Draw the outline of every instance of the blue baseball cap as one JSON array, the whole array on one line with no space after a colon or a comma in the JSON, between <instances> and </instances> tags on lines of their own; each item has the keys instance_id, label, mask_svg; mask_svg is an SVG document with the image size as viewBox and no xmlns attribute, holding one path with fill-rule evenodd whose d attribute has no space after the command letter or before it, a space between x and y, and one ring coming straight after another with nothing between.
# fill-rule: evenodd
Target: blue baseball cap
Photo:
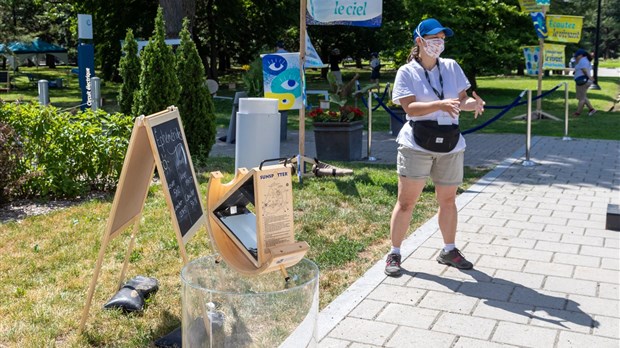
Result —
<instances>
[{"instance_id":1,"label":"blue baseball cap","mask_svg":"<svg viewBox=\"0 0 620 348\"><path fill-rule=\"evenodd\" d=\"M577 57L581 55L582 56L587 56L590 54L585 50L583 49L579 49L574 53L574 57Z\"/></svg>"},{"instance_id":2,"label":"blue baseball cap","mask_svg":"<svg viewBox=\"0 0 620 348\"><path fill-rule=\"evenodd\" d=\"M450 37L454 35L453 30L449 28L443 27L440 22L433 18L429 18L419 23L419 24L413 32L413 36L414 42L417 36L422 37L426 35L433 35L439 33L443 31L446 37Z\"/></svg>"}]
</instances>

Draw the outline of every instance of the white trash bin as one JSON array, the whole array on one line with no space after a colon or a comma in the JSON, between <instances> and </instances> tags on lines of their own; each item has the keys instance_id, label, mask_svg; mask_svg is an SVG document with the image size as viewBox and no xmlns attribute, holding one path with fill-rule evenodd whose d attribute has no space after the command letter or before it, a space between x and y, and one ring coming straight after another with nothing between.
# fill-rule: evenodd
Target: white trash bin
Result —
<instances>
[{"instance_id":1,"label":"white trash bin","mask_svg":"<svg viewBox=\"0 0 620 348\"><path fill-rule=\"evenodd\" d=\"M248 169L259 166L262 161L269 159L280 158L280 114L278 110L278 100L269 98L241 98L239 101L239 110L237 113L236 128L235 159L235 172L239 168L246 168Z\"/></svg>"}]
</instances>

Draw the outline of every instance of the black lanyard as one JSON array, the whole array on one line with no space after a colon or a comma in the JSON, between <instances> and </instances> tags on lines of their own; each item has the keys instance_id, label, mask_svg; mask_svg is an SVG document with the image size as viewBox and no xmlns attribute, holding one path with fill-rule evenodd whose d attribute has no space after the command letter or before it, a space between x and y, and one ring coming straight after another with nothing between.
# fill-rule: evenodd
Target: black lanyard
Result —
<instances>
[{"instance_id":1,"label":"black lanyard","mask_svg":"<svg viewBox=\"0 0 620 348\"><path fill-rule=\"evenodd\" d=\"M434 92L439 99L442 100L444 99L443 86L443 81L440 68L439 60L438 58L436 64L439 74L439 80L441 91L442 92L437 91L432 85L427 70L423 67L425 75L430 87L431 87Z\"/></svg>"}]
</instances>

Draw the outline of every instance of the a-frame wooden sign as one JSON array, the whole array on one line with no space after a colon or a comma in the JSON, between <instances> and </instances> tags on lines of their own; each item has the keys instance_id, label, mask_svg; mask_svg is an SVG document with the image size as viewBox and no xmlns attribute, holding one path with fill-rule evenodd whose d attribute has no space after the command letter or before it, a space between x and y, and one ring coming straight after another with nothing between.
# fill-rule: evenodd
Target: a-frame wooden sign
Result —
<instances>
[{"instance_id":1,"label":"a-frame wooden sign","mask_svg":"<svg viewBox=\"0 0 620 348\"><path fill-rule=\"evenodd\" d=\"M106 249L110 241L133 223L133 230L119 280L119 289L122 284L139 227L143 209L156 166L157 167L168 206L170 210L179 247L185 265L188 261L185 244L206 221L195 174L178 109L172 106L164 111L136 119L131 136L108 221L102 237L102 242L79 327L80 333L85 326Z\"/></svg>"}]
</instances>

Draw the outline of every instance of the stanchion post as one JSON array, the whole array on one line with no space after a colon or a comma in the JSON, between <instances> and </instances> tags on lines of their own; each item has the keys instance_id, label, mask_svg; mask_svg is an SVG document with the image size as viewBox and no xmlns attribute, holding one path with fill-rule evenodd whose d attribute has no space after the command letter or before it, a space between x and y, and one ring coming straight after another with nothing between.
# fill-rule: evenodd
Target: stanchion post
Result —
<instances>
[{"instance_id":1,"label":"stanchion post","mask_svg":"<svg viewBox=\"0 0 620 348\"><path fill-rule=\"evenodd\" d=\"M38 81L38 92L39 98L38 96L39 104L42 105L46 105L50 104L49 94L48 81L43 79Z\"/></svg>"},{"instance_id":2,"label":"stanchion post","mask_svg":"<svg viewBox=\"0 0 620 348\"><path fill-rule=\"evenodd\" d=\"M376 159L377 158L371 156L372 140L372 103L373 93L371 89L369 89L368 94L368 138L367 153L368 161L375 161Z\"/></svg>"},{"instance_id":3,"label":"stanchion post","mask_svg":"<svg viewBox=\"0 0 620 348\"><path fill-rule=\"evenodd\" d=\"M562 140L567 141L573 140L568 135L569 112L568 101L569 97L568 84L567 82L564 82L565 91L564 95L565 113L565 132L564 136Z\"/></svg>"},{"instance_id":4,"label":"stanchion post","mask_svg":"<svg viewBox=\"0 0 620 348\"><path fill-rule=\"evenodd\" d=\"M94 111L98 110L100 106L101 97L100 78L96 77L92 77L94 78L91 78L92 90L91 89L92 97L92 102L91 109Z\"/></svg>"},{"instance_id":5,"label":"stanchion post","mask_svg":"<svg viewBox=\"0 0 620 348\"><path fill-rule=\"evenodd\" d=\"M526 146L525 153L526 159L522 163L523 166L532 166L536 164L530 160L531 136L531 131L532 109L532 92L529 88L527 91L527 116L526 125L527 123L526 130Z\"/></svg>"}]
</instances>

